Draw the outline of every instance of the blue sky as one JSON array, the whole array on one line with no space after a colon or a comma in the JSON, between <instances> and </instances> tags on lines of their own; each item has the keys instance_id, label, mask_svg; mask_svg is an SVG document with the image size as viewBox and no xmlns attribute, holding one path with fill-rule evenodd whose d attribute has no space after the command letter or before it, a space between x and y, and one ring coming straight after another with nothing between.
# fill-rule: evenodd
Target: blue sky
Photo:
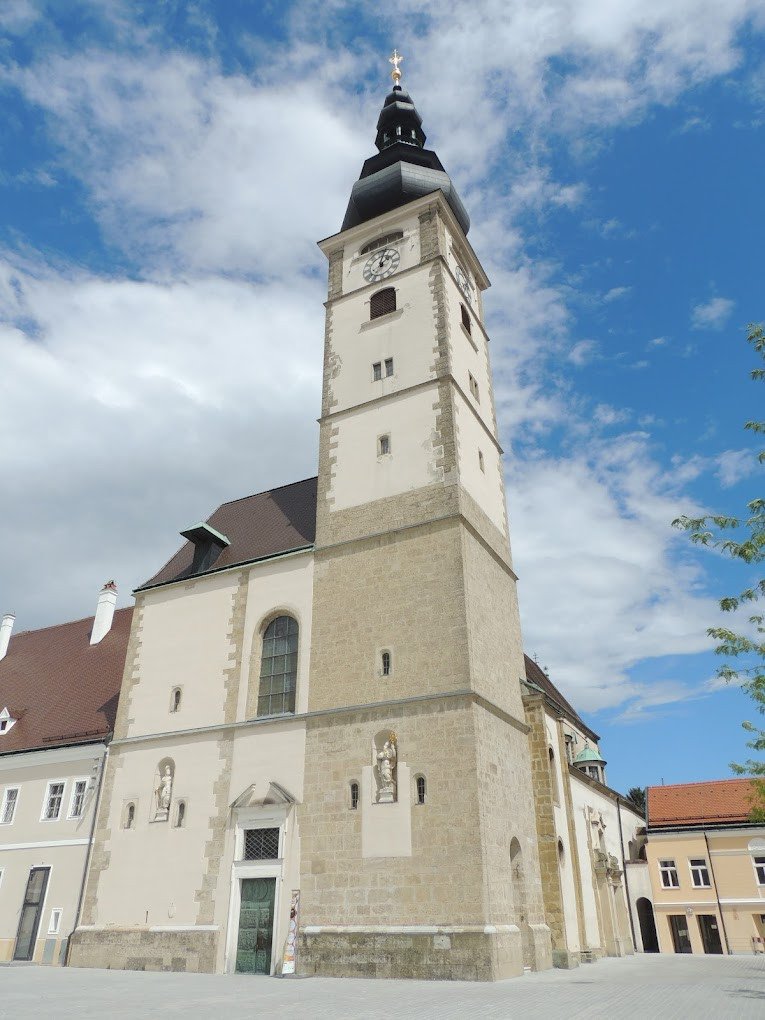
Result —
<instances>
[{"instance_id":1,"label":"blue sky","mask_svg":"<svg viewBox=\"0 0 765 1020\"><path fill-rule=\"evenodd\" d=\"M693 549L669 525L676 515L710 509L736 510L760 492L762 477L742 421L763 415L744 326L761 318L762 148L765 105L764 0L599 0L390 2L382 6L334 0L283 3L0 0L0 88L5 116L0 124L0 500L5 538L0 570L0 611L15 610L20 630L87 614L104 579L117 578L122 600L176 548L178 532L223 501L315 473L325 267L314 241L338 230L352 183L370 153L394 44L429 137L471 211L471 240L493 283L486 300L526 647L602 735L611 784L619 787L727 776L729 761L747 757L740 722L751 712L738 689L718 686L706 627L718 622L716 599L747 584L744 570Z\"/></svg>"}]
</instances>

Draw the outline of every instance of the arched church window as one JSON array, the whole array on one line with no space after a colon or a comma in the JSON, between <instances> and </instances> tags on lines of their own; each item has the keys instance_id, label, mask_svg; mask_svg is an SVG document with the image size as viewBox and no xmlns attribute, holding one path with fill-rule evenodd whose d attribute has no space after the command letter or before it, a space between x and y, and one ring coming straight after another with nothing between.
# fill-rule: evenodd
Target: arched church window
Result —
<instances>
[{"instance_id":1,"label":"arched church window","mask_svg":"<svg viewBox=\"0 0 765 1020\"><path fill-rule=\"evenodd\" d=\"M184 800L178 800L176 808L176 812L175 827L183 827L185 820L186 808L186 804Z\"/></svg>"},{"instance_id":2,"label":"arched church window","mask_svg":"<svg viewBox=\"0 0 765 1020\"><path fill-rule=\"evenodd\" d=\"M178 712L180 707L182 696L181 688L177 687L173 689L171 697L171 712Z\"/></svg>"},{"instance_id":3,"label":"arched church window","mask_svg":"<svg viewBox=\"0 0 765 1020\"><path fill-rule=\"evenodd\" d=\"M359 784L353 781L350 785L350 806L352 810L356 810L358 808L359 798Z\"/></svg>"},{"instance_id":4,"label":"arched church window","mask_svg":"<svg viewBox=\"0 0 765 1020\"><path fill-rule=\"evenodd\" d=\"M391 673L391 655L389 651L383 651L381 657L381 671L383 676L389 676Z\"/></svg>"},{"instance_id":5,"label":"arched church window","mask_svg":"<svg viewBox=\"0 0 765 1020\"><path fill-rule=\"evenodd\" d=\"M380 317L396 310L396 290L392 287L388 287L373 294L370 300L370 320Z\"/></svg>"},{"instance_id":6,"label":"arched church window","mask_svg":"<svg viewBox=\"0 0 765 1020\"><path fill-rule=\"evenodd\" d=\"M296 620L288 616L279 616L269 624L264 634L262 651L257 716L267 716L294 713L297 669L297 660L299 628Z\"/></svg>"},{"instance_id":7,"label":"arched church window","mask_svg":"<svg viewBox=\"0 0 765 1020\"><path fill-rule=\"evenodd\" d=\"M416 777L416 801L418 805L424 805L426 798L426 780L424 776L421 775Z\"/></svg>"},{"instance_id":8,"label":"arched church window","mask_svg":"<svg viewBox=\"0 0 765 1020\"><path fill-rule=\"evenodd\" d=\"M553 799L555 804L559 804L560 802L559 790L557 772L555 757L552 747L548 748L551 783Z\"/></svg>"},{"instance_id":9,"label":"arched church window","mask_svg":"<svg viewBox=\"0 0 765 1020\"><path fill-rule=\"evenodd\" d=\"M133 828L135 816L135 806L132 802L127 805L125 813L124 828L129 829Z\"/></svg>"}]
</instances>

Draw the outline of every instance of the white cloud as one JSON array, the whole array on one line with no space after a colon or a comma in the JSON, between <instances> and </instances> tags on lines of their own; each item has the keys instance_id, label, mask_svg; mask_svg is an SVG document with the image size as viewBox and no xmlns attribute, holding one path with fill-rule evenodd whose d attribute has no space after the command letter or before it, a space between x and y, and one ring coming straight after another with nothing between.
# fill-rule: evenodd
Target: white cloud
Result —
<instances>
[{"instance_id":1,"label":"white cloud","mask_svg":"<svg viewBox=\"0 0 765 1020\"><path fill-rule=\"evenodd\" d=\"M751 450L727 450L717 456L716 460L717 466L716 476L722 488L730 488L743 479L753 474L757 465L756 454Z\"/></svg>"},{"instance_id":2,"label":"white cloud","mask_svg":"<svg viewBox=\"0 0 765 1020\"><path fill-rule=\"evenodd\" d=\"M597 425L608 426L623 423L629 419L631 413L626 409L618 409L606 404L600 404L595 407L593 414L593 419Z\"/></svg>"},{"instance_id":3,"label":"white cloud","mask_svg":"<svg viewBox=\"0 0 765 1020\"><path fill-rule=\"evenodd\" d=\"M596 342L592 340L583 340L578 342L572 347L567 356L569 361L578 367L582 367L591 361L597 356L598 346Z\"/></svg>"},{"instance_id":4,"label":"white cloud","mask_svg":"<svg viewBox=\"0 0 765 1020\"><path fill-rule=\"evenodd\" d=\"M660 347L665 346L668 342L668 338L663 336L653 337L649 342L649 347Z\"/></svg>"},{"instance_id":5,"label":"white cloud","mask_svg":"<svg viewBox=\"0 0 765 1020\"><path fill-rule=\"evenodd\" d=\"M609 303L620 299L627 296L630 292L632 288L628 286L618 286L611 289L603 295L602 299L603 303Z\"/></svg>"},{"instance_id":6,"label":"white cloud","mask_svg":"<svg viewBox=\"0 0 765 1020\"><path fill-rule=\"evenodd\" d=\"M699 330L708 329L718 330L723 328L729 318L735 303L730 299L719 297L714 297L708 301L697 305L692 309L691 318L692 327Z\"/></svg>"}]
</instances>

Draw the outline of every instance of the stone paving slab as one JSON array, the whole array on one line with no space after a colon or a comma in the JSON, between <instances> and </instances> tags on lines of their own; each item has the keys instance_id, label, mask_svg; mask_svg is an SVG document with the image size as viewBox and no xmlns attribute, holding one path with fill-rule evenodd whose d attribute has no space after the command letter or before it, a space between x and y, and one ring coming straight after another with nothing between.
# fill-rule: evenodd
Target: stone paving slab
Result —
<instances>
[{"instance_id":1,"label":"stone paving slab","mask_svg":"<svg viewBox=\"0 0 765 1020\"><path fill-rule=\"evenodd\" d=\"M765 1018L765 957L637 956L623 959L608 959L570 971L555 970L494 984L311 978L279 979L245 976L191 975L10 966L0 967L0 1019L19 1020L38 1017L121 1020L128 1018L214 1018L220 1020L260 1017L379 1020L399 1020L437 1018L515 1018L542 1017L548 1020L752 1020Z\"/></svg>"}]
</instances>

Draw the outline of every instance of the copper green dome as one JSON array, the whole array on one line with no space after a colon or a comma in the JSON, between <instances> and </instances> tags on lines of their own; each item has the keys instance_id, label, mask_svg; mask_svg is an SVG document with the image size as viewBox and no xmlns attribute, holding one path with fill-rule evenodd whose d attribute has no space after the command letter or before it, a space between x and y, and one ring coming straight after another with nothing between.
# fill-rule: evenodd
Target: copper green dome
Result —
<instances>
[{"instance_id":1,"label":"copper green dome","mask_svg":"<svg viewBox=\"0 0 765 1020\"><path fill-rule=\"evenodd\" d=\"M591 747L587 744L584 749L575 756L574 760L574 764L577 765L590 762L604 764L606 763L597 750Z\"/></svg>"}]
</instances>

